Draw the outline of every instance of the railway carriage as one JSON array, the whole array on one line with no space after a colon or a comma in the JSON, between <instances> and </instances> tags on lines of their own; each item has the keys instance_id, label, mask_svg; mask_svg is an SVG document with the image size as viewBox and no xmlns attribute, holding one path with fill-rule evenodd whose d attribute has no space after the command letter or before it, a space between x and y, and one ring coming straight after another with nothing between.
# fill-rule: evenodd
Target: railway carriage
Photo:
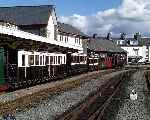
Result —
<instances>
[{"instance_id":1,"label":"railway carriage","mask_svg":"<svg viewBox=\"0 0 150 120\"><path fill-rule=\"evenodd\" d=\"M1 48L0 51L1 66L0 73L0 84L3 85L7 85L7 84L13 89L28 87L33 85L42 83L58 79L64 78L66 73L66 54L58 53L49 53L44 51L40 52L33 51L15 50L7 50L3 48Z\"/></svg>"},{"instance_id":2,"label":"railway carriage","mask_svg":"<svg viewBox=\"0 0 150 120\"><path fill-rule=\"evenodd\" d=\"M99 58L98 54L94 54L96 55L91 55L89 58L89 71L92 71L99 70L100 56Z\"/></svg>"},{"instance_id":3,"label":"railway carriage","mask_svg":"<svg viewBox=\"0 0 150 120\"><path fill-rule=\"evenodd\" d=\"M72 74L76 74L83 73L88 71L87 62L87 55L85 54L77 53L73 53L71 56L71 72Z\"/></svg>"},{"instance_id":4,"label":"railway carriage","mask_svg":"<svg viewBox=\"0 0 150 120\"><path fill-rule=\"evenodd\" d=\"M119 55L121 56L116 55L108 57L108 56L103 57L99 54L91 55L89 58L86 54L74 53L67 55L69 54L63 54L58 52L52 53L50 53L46 51L34 51L16 50L0 48L0 58L1 62L0 67L0 84L2 85L4 84L9 86L9 88L15 89L27 87L34 85L51 81L61 79L67 76L72 75L83 73L88 71L92 71L104 69L112 68L112 65L115 64L115 66L124 65L126 60L125 55ZM2 88L1 85L0 88Z\"/></svg>"},{"instance_id":5,"label":"railway carriage","mask_svg":"<svg viewBox=\"0 0 150 120\"><path fill-rule=\"evenodd\" d=\"M18 69L19 79L24 80L27 85L30 84L34 84L41 83L58 79L63 78L66 72L66 54L59 53L55 53L41 52L34 52L22 51L18 51Z\"/></svg>"}]
</instances>

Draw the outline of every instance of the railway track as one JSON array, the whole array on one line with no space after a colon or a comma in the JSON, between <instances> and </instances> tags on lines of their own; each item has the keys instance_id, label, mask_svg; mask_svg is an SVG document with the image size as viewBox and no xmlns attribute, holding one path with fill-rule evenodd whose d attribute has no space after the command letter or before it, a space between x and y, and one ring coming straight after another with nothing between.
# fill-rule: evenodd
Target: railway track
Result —
<instances>
[{"instance_id":1,"label":"railway track","mask_svg":"<svg viewBox=\"0 0 150 120\"><path fill-rule=\"evenodd\" d=\"M105 110L109 105L113 97L117 92L119 90L120 86L122 80L118 78L119 79L116 79L114 78L107 83L101 86L98 91L95 92L88 96L85 101L84 101L75 107L70 110L67 111L57 118L57 120L101 120L103 118L103 114ZM123 76L119 78L125 78L130 76L123 77Z\"/></svg>"},{"instance_id":2,"label":"railway track","mask_svg":"<svg viewBox=\"0 0 150 120\"><path fill-rule=\"evenodd\" d=\"M50 93L60 93L65 91L76 87L87 81L92 80L90 79L95 79L101 76L110 73L118 71L113 69L111 70L106 70L99 72L94 72L77 76L74 78L70 78L66 80L57 81L55 82L49 83L42 85L35 86L30 88L19 90L13 92L7 93L0 95L0 114L15 113L15 112L17 109L22 110L27 108L31 108L29 107L33 105L31 104L40 103L44 100L46 100Z\"/></svg>"}]
</instances>

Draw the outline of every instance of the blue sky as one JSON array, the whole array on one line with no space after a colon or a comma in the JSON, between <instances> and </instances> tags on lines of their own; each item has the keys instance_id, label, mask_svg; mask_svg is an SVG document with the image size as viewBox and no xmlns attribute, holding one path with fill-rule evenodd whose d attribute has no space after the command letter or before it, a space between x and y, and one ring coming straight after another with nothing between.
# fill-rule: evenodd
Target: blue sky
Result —
<instances>
[{"instance_id":1,"label":"blue sky","mask_svg":"<svg viewBox=\"0 0 150 120\"><path fill-rule=\"evenodd\" d=\"M143 36L150 36L150 7L150 0L0 0L0 6L11 6L30 5L55 4L56 8L56 14L59 20L59 21L70 24L76 27L82 31L83 32L90 34L96 33L105 37L108 32L112 32L112 34L116 35L120 35L120 32L124 32L128 34L129 35L133 35L133 33L137 32L141 32Z\"/></svg>"},{"instance_id":2,"label":"blue sky","mask_svg":"<svg viewBox=\"0 0 150 120\"><path fill-rule=\"evenodd\" d=\"M63 15L71 15L76 13L77 14L84 15L88 15L96 13L97 11L104 10L114 7L118 6L119 5L121 0L54 0L55 2L58 14Z\"/></svg>"},{"instance_id":3,"label":"blue sky","mask_svg":"<svg viewBox=\"0 0 150 120\"><path fill-rule=\"evenodd\" d=\"M84 15L88 15L96 13L97 11L104 10L114 7L117 7L121 2L121 0L0 0L0 6L10 6L27 5L32 5L49 4L54 3L56 6L56 10L58 15L63 16L61 15L65 16L70 15L77 13L76 14Z\"/></svg>"}]
</instances>

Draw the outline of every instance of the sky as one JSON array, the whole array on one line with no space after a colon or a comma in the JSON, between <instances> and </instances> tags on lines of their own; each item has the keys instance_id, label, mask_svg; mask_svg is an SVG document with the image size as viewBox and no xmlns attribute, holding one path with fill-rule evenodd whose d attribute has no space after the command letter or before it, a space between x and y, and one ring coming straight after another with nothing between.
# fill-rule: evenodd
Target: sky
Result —
<instances>
[{"instance_id":1,"label":"sky","mask_svg":"<svg viewBox=\"0 0 150 120\"><path fill-rule=\"evenodd\" d=\"M120 32L124 32L128 34L129 35L131 35L136 32L140 32L144 36L150 36L150 0L0 0L0 6L10 6L31 5L50 4L54 4L56 7L56 13L59 21L70 24L80 29L82 32L93 35L92 34L96 33L101 36L106 36L107 33L110 32L115 36L120 35Z\"/></svg>"},{"instance_id":2,"label":"sky","mask_svg":"<svg viewBox=\"0 0 150 120\"><path fill-rule=\"evenodd\" d=\"M77 14L85 15L89 15L94 13L100 10L103 10L108 9L113 7L117 7L121 2L121 0L106 0L110 2L109 3L104 0L0 0L0 6L12 6L29 5L42 5L53 4L55 5L58 16L67 15L71 15L76 13Z\"/></svg>"}]
</instances>

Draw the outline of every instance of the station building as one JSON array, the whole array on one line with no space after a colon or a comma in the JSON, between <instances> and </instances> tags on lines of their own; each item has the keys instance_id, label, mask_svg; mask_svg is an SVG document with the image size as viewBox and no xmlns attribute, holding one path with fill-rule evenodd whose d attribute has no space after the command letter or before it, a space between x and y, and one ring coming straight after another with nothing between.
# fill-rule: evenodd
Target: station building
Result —
<instances>
[{"instance_id":1,"label":"station building","mask_svg":"<svg viewBox=\"0 0 150 120\"><path fill-rule=\"evenodd\" d=\"M119 66L124 65L126 58L126 52L112 42L103 38L92 38L82 32L76 28L70 25L58 22L54 6L52 5L42 5L40 6L24 6L4 7L0 7L0 91L5 87L1 87L1 85L9 84L14 88L20 88L42 83L47 82L52 80L61 79L65 77L70 75L77 74L89 71L99 70L105 68L112 68L115 66Z\"/></svg>"}]
</instances>

